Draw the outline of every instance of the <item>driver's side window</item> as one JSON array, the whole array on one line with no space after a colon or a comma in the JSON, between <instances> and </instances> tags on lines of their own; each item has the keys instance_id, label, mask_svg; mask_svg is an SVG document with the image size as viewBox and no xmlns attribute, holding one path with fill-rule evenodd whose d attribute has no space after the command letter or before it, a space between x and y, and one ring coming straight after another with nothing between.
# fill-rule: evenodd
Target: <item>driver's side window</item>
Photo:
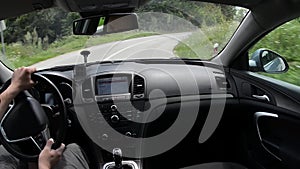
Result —
<instances>
[{"instance_id":1,"label":"driver's side window","mask_svg":"<svg viewBox=\"0 0 300 169\"><path fill-rule=\"evenodd\" d=\"M249 62L250 70L254 71L265 72L261 74L280 80L300 86L300 24L300 18L298 18L284 24L271 32L258 42L249 52L250 61ZM289 70L285 72L284 59L278 59L281 57L275 57L278 55L282 56L287 62L289 66ZM263 70L256 70L255 68L259 67L259 63ZM274 72L272 73L266 73L268 72ZM278 73L282 71L284 73Z\"/></svg>"}]
</instances>

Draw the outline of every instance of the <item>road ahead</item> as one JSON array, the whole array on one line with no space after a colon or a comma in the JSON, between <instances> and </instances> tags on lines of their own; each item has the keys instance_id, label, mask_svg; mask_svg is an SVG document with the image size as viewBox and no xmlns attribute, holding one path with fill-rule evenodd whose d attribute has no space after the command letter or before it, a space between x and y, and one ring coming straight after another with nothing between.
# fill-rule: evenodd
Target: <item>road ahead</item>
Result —
<instances>
[{"instance_id":1,"label":"road ahead","mask_svg":"<svg viewBox=\"0 0 300 169\"><path fill-rule=\"evenodd\" d=\"M175 34L158 35L152 36L121 41L99 45L84 49L85 50L89 50L91 53L88 58L88 62L111 60L141 59L160 58L169 58L176 57L173 52L174 47L181 41L189 37L192 33L179 33ZM67 65L74 64L83 63L83 56L79 55L82 50L77 51L55 57L38 63L33 65L39 69L47 68L60 65Z\"/></svg>"}]
</instances>

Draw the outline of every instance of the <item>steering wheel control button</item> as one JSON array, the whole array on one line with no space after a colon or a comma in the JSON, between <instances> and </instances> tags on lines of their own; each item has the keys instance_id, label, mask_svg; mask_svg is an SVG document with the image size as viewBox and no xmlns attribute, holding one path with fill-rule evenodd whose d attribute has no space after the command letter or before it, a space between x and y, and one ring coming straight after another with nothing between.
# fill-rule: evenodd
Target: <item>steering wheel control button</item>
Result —
<instances>
[{"instance_id":1,"label":"steering wheel control button","mask_svg":"<svg viewBox=\"0 0 300 169\"><path fill-rule=\"evenodd\" d=\"M38 134L38 135L33 137L32 140L33 142L34 140L34 145L35 143L37 147L41 150L45 145L45 140L42 133Z\"/></svg>"}]
</instances>

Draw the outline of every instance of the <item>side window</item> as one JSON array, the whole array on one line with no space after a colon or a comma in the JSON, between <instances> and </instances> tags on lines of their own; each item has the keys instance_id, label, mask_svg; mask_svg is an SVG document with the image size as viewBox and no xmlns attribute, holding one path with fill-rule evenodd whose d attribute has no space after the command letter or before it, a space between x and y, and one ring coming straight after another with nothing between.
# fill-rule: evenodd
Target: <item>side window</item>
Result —
<instances>
[{"instance_id":1,"label":"side window","mask_svg":"<svg viewBox=\"0 0 300 169\"><path fill-rule=\"evenodd\" d=\"M300 86L300 26L300 18L298 18L284 24L271 32L262 39L249 51L249 55L250 59L249 64L250 67L255 66L259 63L264 68L269 67L270 63L277 62L276 68L271 69L277 69L277 73L266 73L261 73L261 74L280 80ZM279 64L285 61L277 58L279 60L271 60L275 58L275 56L273 58L272 55L277 55L278 54L283 57L288 62L289 67L288 71L282 73L278 73L284 69L284 64ZM254 61L260 51L262 51L260 56L262 58L260 63ZM272 54L268 54L268 57L263 57L266 56L265 50ZM255 71L254 69L251 70Z\"/></svg>"}]
</instances>

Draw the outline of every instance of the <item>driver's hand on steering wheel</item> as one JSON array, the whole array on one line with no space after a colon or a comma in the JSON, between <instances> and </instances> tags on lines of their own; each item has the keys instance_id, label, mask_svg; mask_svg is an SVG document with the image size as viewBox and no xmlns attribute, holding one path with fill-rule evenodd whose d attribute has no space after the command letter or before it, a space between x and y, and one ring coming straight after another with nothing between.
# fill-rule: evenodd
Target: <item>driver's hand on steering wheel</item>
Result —
<instances>
[{"instance_id":1,"label":"driver's hand on steering wheel","mask_svg":"<svg viewBox=\"0 0 300 169\"><path fill-rule=\"evenodd\" d=\"M15 70L12 76L11 83L7 89L2 93L0 95L0 120L2 117L4 112L7 108L10 102L23 90L31 88L34 84L34 83L31 78L31 74L36 71L36 68L22 67Z\"/></svg>"},{"instance_id":2,"label":"driver's hand on steering wheel","mask_svg":"<svg viewBox=\"0 0 300 169\"><path fill-rule=\"evenodd\" d=\"M0 94L0 120L2 117L5 109L6 110L8 106L8 105L20 92L24 90L29 89L34 86L34 82L31 78L31 74L35 72L37 68L22 67L15 70L12 76L10 85L9 86L4 92ZM39 155L38 164L39 169L51 169L60 159L65 148L65 145L63 144L57 149L55 150L51 149L53 143L54 143L53 139L49 139L46 144L46 145Z\"/></svg>"},{"instance_id":3,"label":"driver's hand on steering wheel","mask_svg":"<svg viewBox=\"0 0 300 169\"><path fill-rule=\"evenodd\" d=\"M42 151L41 152L39 156L38 163L38 169L50 169L56 165L57 163L61 158L63 152L65 148L65 145L63 144L57 149L55 150L51 149L53 143L54 143L53 139L49 139L46 144L46 145Z\"/></svg>"},{"instance_id":4,"label":"driver's hand on steering wheel","mask_svg":"<svg viewBox=\"0 0 300 169\"><path fill-rule=\"evenodd\" d=\"M34 84L33 80L31 78L31 74L35 72L36 70L36 68L30 67L23 67L15 69L15 70L13 74L10 87L11 87L13 92L17 92L18 93L24 90L31 88Z\"/></svg>"}]
</instances>

